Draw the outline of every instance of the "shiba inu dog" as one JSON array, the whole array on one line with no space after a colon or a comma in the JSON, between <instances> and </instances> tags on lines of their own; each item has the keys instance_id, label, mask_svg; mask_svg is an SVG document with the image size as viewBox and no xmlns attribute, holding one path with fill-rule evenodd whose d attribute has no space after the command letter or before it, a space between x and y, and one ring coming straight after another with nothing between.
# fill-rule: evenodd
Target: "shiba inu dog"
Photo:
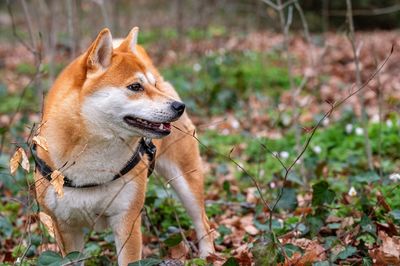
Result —
<instances>
[{"instance_id":1,"label":"shiba inu dog","mask_svg":"<svg viewBox=\"0 0 400 266\"><path fill-rule=\"evenodd\" d=\"M108 29L102 30L87 51L73 61L59 76L45 99L42 122L38 134L47 141L47 150L38 144L35 158L37 166L35 174L36 196L43 211L50 216L53 223L56 240L64 255L72 251L81 251L84 246L84 228L97 230L110 227L114 234L119 266L141 259L142 248L141 227L141 211L144 204L147 180L153 161L148 152L151 138L157 148L155 171L170 183L193 221L199 244L200 256L204 257L214 252L213 241L204 206L202 165L197 142L193 137L195 127L185 112L185 107L174 89L158 72L145 50L137 44L138 28L133 28L127 37L120 42L118 47L114 46L111 34ZM63 174L63 195L59 195L52 183L55 171Z\"/></svg>"}]
</instances>

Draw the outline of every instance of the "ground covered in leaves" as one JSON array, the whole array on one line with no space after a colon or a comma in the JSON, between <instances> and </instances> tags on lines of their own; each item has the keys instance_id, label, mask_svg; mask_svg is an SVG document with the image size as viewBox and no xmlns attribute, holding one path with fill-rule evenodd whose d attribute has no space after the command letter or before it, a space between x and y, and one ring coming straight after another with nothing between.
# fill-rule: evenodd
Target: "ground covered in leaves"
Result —
<instances>
[{"instance_id":1,"label":"ground covered in leaves","mask_svg":"<svg viewBox=\"0 0 400 266\"><path fill-rule=\"evenodd\" d=\"M179 42L172 37L164 36L170 46L164 51L150 35L141 37L167 79L173 83L187 105L189 113L197 126L207 179L206 184L207 212L214 230L217 253L206 260L196 259L195 237L191 222L170 188L158 177L153 175L147 195L143 221L144 257L184 259L188 265L276 265L400 265L400 154L400 119L398 113L400 105L400 32L367 32L359 35L362 81L366 81L389 54L393 44L395 50L383 69L361 92L365 100L369 123L364 127L360 124L361 103L357 95L351 98L322 122L302 157L287 171L309 138L313 128L334 103L339 101L354 91L355 67L350 44L346 36L339 33L332 33L313 37L313 46L309 45L302 36L293 36L290 46L291 68L296 86L300 86L306 76L304 88L293 98L284 54L282 50L282 36L274 33L257 32L233 37L211 33L211 38L188 38ZM28 151L24 142L33 123L39 121L41 96L39 88L49 88L49 67L45 59L40 70L40 81L30 82L36 71L29 52L19 44L6 43L0 47L1 68L0 95L0 130L2 150L0 161L0 262L6 264L22 260L24 265L46 265L50 261L61 263L64 259L59 255L54 240L39 222L38 208L29 191L33 178L23 170L29 167L23 153L17 158L23 163L14 176L10 175L9 160L17 145ZM107 231L102 233L88 233L84 254L87 258L86 265L108 265L116 257L111 233ZM55 65L58 72L68 61L68 52L60 50ZM368 164L365 148L366 128L372 151L372 169ZM298 120L301 129L300 146L294 132L295 114L299 116ZM43 250L54 250L41 256ZM70 259L76 258L77 254L70 254ZM186 240L179 234L182 229Z\"/></svg>"}]
</instances>

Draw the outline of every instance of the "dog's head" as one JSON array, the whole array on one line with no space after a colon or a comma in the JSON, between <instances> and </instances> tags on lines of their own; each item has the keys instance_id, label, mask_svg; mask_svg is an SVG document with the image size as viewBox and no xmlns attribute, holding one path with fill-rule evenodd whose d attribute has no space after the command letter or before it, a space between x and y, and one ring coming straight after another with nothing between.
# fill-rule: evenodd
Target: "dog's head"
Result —
<instances>
[{"instance_id":1,"label":"dog's head","mask_svg":"<svg viewBox=\"0 0 400 266\"><path fill-rule=\"evenodd\" d=\"M114 48L111 34L108 29L102 30L85 54L86 66L86 78L80 95L81 107L81 113L89 129L95 133L125 137L136 136L158 138L168 135L171 130L171 122L175 121L183 114L185 107L183 103L174 99L160 90L163 80L143 58L142 52L138 50L137 43L138 28L133 28L129 34L122 42L118 48Z\"/></svg>"}]
</instances>

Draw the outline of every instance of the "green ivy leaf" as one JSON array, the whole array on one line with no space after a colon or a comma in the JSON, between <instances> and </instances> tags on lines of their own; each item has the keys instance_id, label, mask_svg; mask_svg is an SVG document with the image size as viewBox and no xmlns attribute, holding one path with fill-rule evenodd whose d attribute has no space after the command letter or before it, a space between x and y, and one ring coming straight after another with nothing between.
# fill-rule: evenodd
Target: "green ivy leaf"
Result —
<instances>
[{"instance_id":1,"label":"green ivy leaf","mask_svg":"<svg viewBox=\"0 0 400 266\"><path fill-rule=\"evenodd\" d=\"M380 180L380 179L379 175L375 172L374 171L370 171L359 175L354 176L354 180L358 183L372 183Z\"/></svg>"},{"instance_id":2,"label":"green ivy leaf","mask_svg":"<svg viewBox=\"0 0 400 266\"><path fill-rule=\"evenodd\" d=\"M372 266L373 264L373 263L372 259L368 257L364 257L363 259L362 257L362 266Z\"/></svg>"},{"instance_id":3,"label":"green ivy leaf","mask_svg":"<svg viewBox=\"0 0 400 266\"><path fill-rule=\"evenodd\" d=\"M311 265L313 266L330 266L331 265L329 261L318 261L320 262L316 262Z\"/></svg>"},{"instance_id":4,"label":"green ivy leaf","mask_svg":"<svg viewBox=\"0 0 400 266\"><path fill-rule=\"evenodd\" d=\"M292 244L288 244L284 245L284 248L286 253L289 258L291 258L292 257L295 252L296 254L296 252L301 254L303 253L301 248Z\"/></svg>"},{"instance_id":5,"label":"green ivy leaf","mask_svg":"<svg viewBox=\"0 0 400 266\"><path fill-rule=\"evenodd\" d=\"M129 263L128 266L156 266L163 262L161 261L163 260L152 258L147 258L131 263Z\"/></svg>"},{"instance_id":6,"label":"green ivy leaf","mask_svg":"<svg viewBox=\"0 0 400 266\"><path fill-rule=\"evenodd\" d=\"M343 260L344 260L353 255L357 252L357 249L355 247L351 246L347 246L344 250L338 253L337 258Z\"/></svg>"},{"instance_id":7,"label":"green ivy leaf","mask_svg":"<svg viewBox=\"0 0 400 266\"><path fill-rule=\"evenodd\" d=\"M182 236L179 232L178 234L174 234L170 236L169 235L169 239L168 237L164 242L166 246L171 247L178 245L182 240Z\"/></svg>"},{"instance_id":8,"label":"green ivy leaf","mask_svg":"<svg viewBox=\"0 0 400 266\"><path fill-rule=\"evenodd\" d=\"M328 182L324 181L320 181L312 186L313 190L313 194L312 203L313 206L320 206L324 204L325 203L329 204L332 203L335 197L335 192L331 189L330 188Z\"/></svg>"},{"instance_id":9,"label":"green ivy leaf","mask_svg":"<svg viewBox=\"0 0 400 266\"><path fill-rule=\"evenodd\" d=\"M60 265L69 264L72 262L78 262L78 260L82 260L86 257L81 253L76 251L70 253L65 256Z\"/></svg>"},{"instance_id":10,"label":"green ivy leaf","mask_svg":"<svg viewBox=\"0 0 400 266\"><path fill-rule=\"evenodd\" d=\"M309 228L311 236L313 236L317 235L324 224L324 222L320 217L316 216L314 216L308 215L306 218L306 222Z\"/></svg>"},{"instance_id":11,"label":"green ivy leaf","mask_svg":"<svg viewBox=\"0 0 400 266\"><path fill-rule=\"evenodd\" d=\"M61 263L63 259L61 255L60 254L53 251L44 251L39 257L37 264L39 266L54 266L61 265Z\"/></svg>"},{"instance_id":12,"label":"green ivy leaf","mask_svg":"<svg viewBox=\"0 0 400 266\"><path fill-rule=\"evenodd\" d=\"M228 258L227 261L221 266L239 266L239 264L235 258L233 257Z\"/></svg>"},{"instance_id":13,"label":"green ivy leaf","mask_svg":"<svg viewBox=\"0 0 400 266\"><path fill-rule=\"evenodd\" d=\"M298 203L297 200L297 193L295 189L289 188L283 188L283 191L282 196L278 203L276 207L281 209L288 210L294 210L296 207Z\"/></svg>"},{"instance_id":14,"label":"green ivy leaf","mask_svg":"<svg viewBox=\"0 0 400 266\"><path fill-rule=\"evenodd\" d=\"M394 210L388 213L396 220L400 220L400 211L399 209L395 209L397 210Z\"/></svg>"}]
</instances>

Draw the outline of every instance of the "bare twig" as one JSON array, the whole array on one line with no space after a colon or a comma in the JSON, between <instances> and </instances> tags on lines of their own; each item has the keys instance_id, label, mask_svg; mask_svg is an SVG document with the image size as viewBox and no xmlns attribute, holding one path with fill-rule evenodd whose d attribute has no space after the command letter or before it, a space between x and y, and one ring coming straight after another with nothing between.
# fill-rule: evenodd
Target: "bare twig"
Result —
<instances>
[{"instance_id":1,"label":"bare twig","mask_svg":"<svg viewBox=\"0 0 400 266\"><path fill-rule=\"evenodd\" d=\"M353 20L352 7L351 0L346 0L347 10L347 17L349 25L349 40L350 40L354 56L354 61L356 69L356 87L360 87L362 83L360 67L360 62L359 57L360 53L356 46L355 35L354 25ZM362 94L358 94L358 98L361 106L361 121L360 121L364 131L364 139L365 149L367 157L368 163L369 170L373 170L372 153L371 147L369 139L368 128L368 119L366 111L364 95Z\"/></svg>"}]
</instances>

